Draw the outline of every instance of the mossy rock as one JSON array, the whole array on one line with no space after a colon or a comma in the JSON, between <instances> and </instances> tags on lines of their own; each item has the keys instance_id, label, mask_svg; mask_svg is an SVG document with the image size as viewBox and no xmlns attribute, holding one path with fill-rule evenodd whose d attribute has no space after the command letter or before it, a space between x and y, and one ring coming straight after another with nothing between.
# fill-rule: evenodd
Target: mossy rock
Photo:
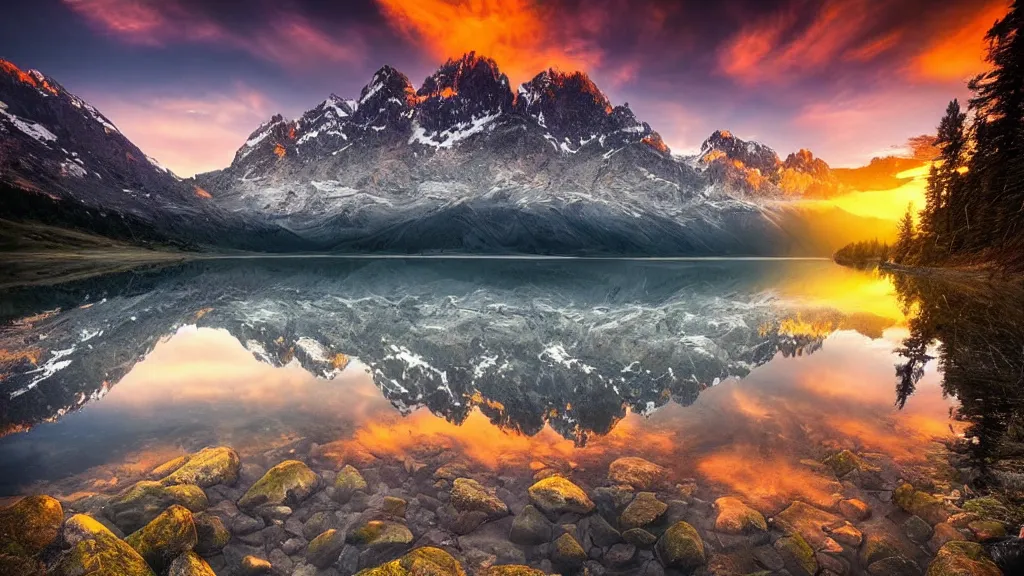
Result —
<instances>
[{"instance_id":1,"label":"mossy rock","mask_svg":"<svg viewBox=\"0 0 1024 576\"><path fill-rule=\"evenodd\" d=\"M250 510L263 506L293 506L297 505L315 493L321 483L318 476L302 462L295 460L286 460L267 471L242 497L238 502L239 509Z\"/></svg>"},{"instance_id":2,"label":"mossy rock","mask_svg":"<svg viewBox=\"0 0 1024 576\"><path fill-rule=\"evenodd\" d=\"M172 460L156 470L175 468L160 481L166 485L177 484L190 484L205 488L219 484L233 485L238 479L241 465L239 456L232 448L224 446L206 448L196 453Z\"/></svg>"},{"instance_id":3,"label":"mossy rock","mask_svg":"<svg viewBox=\"0 0 1024 576\"><path fill-rule=\"evenodd\" d=\"M658 539L655 535L641 528L634 528L624 531L621 535L623 540L640 548L648 548L654 545Z\"/></svg>"},{"instance_id":4,"label":"mossy rock","mask_svg":"<svg viewBox=\"0 0 1024 576\"><path fill-rule=\"evenodd\" d=\"M350 465L346 465L337 474L334 485L335 491L335 499L343 504L348 502L355 492L368 492L368 484L360 472L354 467Z\"/></svg>"},{"instance_id":5,"label":"mossy rock","mask_svg":"<svg viewBox=\"0 0 1024 576\"><path fill-rule=\"evenodd\" d=\"M386 514L395 517L405 518L408 504L406 500L402 498L391 496L385 496L383 502L381 510Z\"/></svg>"},{"instance_id":6,"label":"mossy rock","mask_svg":"<svg viewBox=\"0 0 1024 576\"><path fill-rule=\"evenodd\" d=\"M781 555L795 576L812 576L817 573L818 565L813 548L807 542L800 534L794 533L777 540L774 545L775 550Z\"/></svg>"},{"instance_id":7,"label":"mossy rock","mask_svg":"<svg viewBox=\"0 0 1024 576\"><path fill-rule=\"evenodd\" d=\"M316 537L308 544L306 552L306 558L309 563L321 569L326 568L335 562L345 545L345 535L335 529L329 529Z\"/></svg>"},{"instance_id":8,"label":"mossy rock","mask_svg":"<svg viewBox=\"0 0 1024 576\"><path fill-rule=\"evenodd\" d=\"M945 544L941 547L926 572L926 576L1001 576L1002 572L994 562L989 558L981 544L963 541L953 541Z\"/></svg>"},{"instance_id":9,"label":"mossy rock","mask_svg":"<svg viewBox=\"0 0 1024 576\"><path fill-rule=\"evenodd\" d=\"M511 526L509 538L513 543L529 546L547 543L551 540L552 524L539 510L531 505L527 505L520 514L515 517Z\"/></svg>"},{"instance_id":10,"label":"mossy rock","mask_svg":"<svg viewBox=\"0 0 1024 576\"><path fill-rule=\"evenodd\" d=\"M455 478L450 495L450 500L455 509L461 512L482 512L489 518L496 518L508 515L509 511L507 505L489 490L475 480L467 478Z\"/></svg>"},{"instance_id":11,"label":"mossy rock","mask_svg":"<svg viewBox=\"0 0 1024 576\"><path fill-rule=\"evenodd\" d=\"M126 534L136 531L150 522L171 505L180 505L194 512L201 512L209 506L208 498L200 487L193 485L179 485L167 486L157 481L140 481L128 488L108 503L104 510L104 514L120 529Z\"/></svg>"},{"instance_id":12,"label":"mossy rock","mask_svg":"<svg viewBox=\"0 0 1024 576\"><path fill-rule=\"evenodd\" d=\"M585 514L590 512L596 507L586 493L581 488L564 477L558 476L551 476L535 483L528 490L529 498L534 505L547 514L555 515L567 512Z\"/></svg>"},{"instance_id":13,"label":"mossy rock","mask_svg":"<svg viewBox=\"0 0 1024 576\"><path fill-rule=\"evenodd\" d=\"M867 566L877 561L893 557L900 556L902 553L898 544L893 538L886 534L882 533L870 533L865 536L863 548L860 553L862 565Z\"/></svg>"},{"instance_id":14,"label":"mossy rock","mask_svg":"<svg viewBox=\"0 0 1024 576\"><path fill-rule=\"evenodd\" d=\"M168 572L168 576L216 576L215 572L204 559L194 552L188 552L178 556L171 564Z\"/></svg>"},{"instance_id":15,"label":"mossy rock","mask_svg":"<svg viewBox=\"0 0 1024 576\"><path fill-rule=\"evenodd\" d=\"M200 514L193 517L196 529L197 537L196 551L202 554L210 554L218 552L222 549L229 543L231 536L230 532L218 516L211 514Z\"/></svg>"},{"instance_id":16,"label":"mossy rock","mask_svg":"<svg viewBox=\"0 0 1024 576\"><path fill-rule=\"evenodd\" d=\"M865 470L870 471L877 471L877 468L870 465L863 461L859 456L848 450L843 450L826 458L823 463L831 469L837 477L842 477L855 470L861 471Z\"/></svg>"},{"instance_id":17,"label":"mossy rock","mask_svg":"<svg viewBox=\"0 0 1024 576\"><path fill-rule=\"evenodd\" d=\"M1001 522L993 520L976 520L968 524L968 528L979 542L986 542L1006 537L1007 533L1005 525Z\"/></svg>"},{"instance_id":18,"label":"mossy rock","mask_svg":"<svg viewBox=\"0 0 1024 576\"><path fill-rule=\"evenodd\" d=\"M354 544L367 545L408 544L412 542L414 536L406 525L395 522L376 520L372 520L348 534L347 541Z\"/></svg>"},{"instance_id":19,"label":"mossy rock","mask_svg":"<svg viewBox=\"0 0 1024 576\"><path fill-rule=\"evenodd\" d=\"M572 569L580 568L587 559L587 554L574 536L568 533L564 533L556 539L552 545L550 556L552 562L557 566Z\"/></svg>"},{"instance_id":20,"label":"mossy rock","mask_svg":"<svg viewBox=\"0 0 1024 576\"><path fill-rule=\"evenodd\" d=\"M767 531L767 524L763 514L751 508L736 497L720 497L715 502L715 506L718 512L715 522L715 530L726 534L737 535L748 533Z\"/></svg>"},{"instance_id":21,"label":"mossy rock","mask_svg":"<svg viewBox=\"0 0 1024 576\"><path fill-rule=\"evenodd\" d=\"M666 567L684 570L694 570L706 563L705 551L702 539L694 527L684 521L679 521L666 530L657 543L657 552L662 562Z\"/></svg>"},{"instance_id":22,"label":"mossy rock","mask_svg":"<svg viewBox=\"0 0 1024 576\"><path fill-rule=\"evenodd\" d=\"M988 496L966 501L962 507L965 511L977 514L984 520L997 520L1007 522L1012 520L1013 515L1008 507L994 497Z\"/></svg>"},{"instance_id":23,"label":"mossy rock","mask_svg":"<svg viewBox=\"0 0 1024 576\"><path fill-rule=\"evenodd\" d=\"M655 494L650 492L640 492L635 497L623 511L619 519L619 523L622 529L627 530L635 528L642 528L656 522L665 512L668 508L668 505L658 500Z\"/></svg>"},{"instance_id":24,"label":"mossy rock","mask_svg":"<svg viewBox=\"0 0 1024 576\"><path fill-rule=\"evenodd\" d=\"M523 565L500 565L498 566L492 566L479 572L480 576L549 576L544 571Z\"/></svg>"},{"instance_id":25,"label":"mossy rock","mask_svg":"<svg viewBox=\"0 0 1024 576\"><path fill-rule=\"evenodd\" d=\"M649 490L665 480L666 470L662 467L639 457L623 457L615 460L609 466L608 478L614 485L628 485L637 490Z\"/></svg>"},{"instance_id":26,"label":"mossy rock","mask_svg":"<svg viewBox=\"0 0 1024 576\"><path fill-rule=\"evenodd\" d=\"M173 505L144 527L128 536L125 541L140 554L155 571L160 572L167 568L173 559L181 554L192 550L197 542L197 533L191 511L181 506Z\"/></svg>"},{"instance_id":27,"label":"mossy rock","mask_svg":"<svg viewBox=\"0 0 1024 576\"><path fill-rule=\"evenodd\" d=\"M52 573L58 576L80 576L85 573L94 576L156 576L152 569L138 552L127 543L117 537L98 521L88 515L78 514L69 519L65 524L63 534L65 544L71 547L60 558Z\"/></svg>"},{"instance_id":28,"label":"mossy rock","mask_svg":"<svg viewBox=\"0 0 1024 576\"><path fill-rule=\"evenodd\" d=\"M266 559L252 555L247 555L241 559L240 576L254 576L272 573L273 567L271 563Z\"/></svg>"},{"instance_id":29,"label":"mossy rock","mask_svg":"<svg viewBox=\"0 0 1024 576\"><path fill-rule=\"evenodd\" d=\"M423 547L415 549L401 558L376 567L360 571L356 576L466 576L460 563L446 551L435 547Z\"/></svg>"},{"instance_id":30,"label":"mossy rock","mask_svg":"<svg viewBox=\"0 0 1024 576\"><path fill-rule=\"evenodd\" d=\"M63 510L59 501L47 495L38 495L23 498L11 506L0 511L0 554L25 557L35 556L56 539L63 521Z\"/></svg>"},{"instance_id":31,"label":"mossy rock","mask_svg":"<svg viewBox=\"0 0 1024 576\"><path fill-rule=\"evenodd\" d=\"M893 494L893 501L903 510L913 515L919 516L930 524L934 525L945 521L949 515L942 500L930 494L917 490L907 482L896 489Z\"/></svg>"}]
</instances>

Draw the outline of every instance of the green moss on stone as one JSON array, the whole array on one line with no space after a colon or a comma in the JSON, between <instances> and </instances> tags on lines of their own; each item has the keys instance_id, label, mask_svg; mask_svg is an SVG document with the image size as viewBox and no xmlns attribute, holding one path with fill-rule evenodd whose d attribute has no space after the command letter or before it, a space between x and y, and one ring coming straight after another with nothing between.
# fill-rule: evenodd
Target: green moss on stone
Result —
<instances>
[{"instance_id":1,"label":"green moss on stone","mask_svg":"<svg viewBox=\"0 0 1024 576\"><path fill-rule=\"evenodd\" d=\"M627 530L647 526L655 522L664 514L668 507L666 504L658 500L655 494L650 492L640 492L636 496L625 509L620 516L619 523L623 530Z\"/></svg>"},{"instance_id":2,"label":"green moss on stone","mask_svg":"<svg viewBox=\"0 0 1024 576\"><path fill-rule=\"evenodd\" d=\"M181 506L173 505L144 527L128 536L125 541L140 554L155 571L162 572L175 557L194 548L197 542L197 534L191 511Z\"/></svg>"},{"instance_id":3,"label":"green moss on stone","mask_svg":"<svg viewBox=\"0 0 1024 576\"><path fill-rule=\"evenodd\" d=\"M165 485L176 484L193 484L204 488L219 484L232 485L238 480L240 468L240 459L237 453L228 446L205 448L197 453L185 456L181 465L177 465L178 459L173 460L158 468L174 469L162 481Z\"/></svg>"},{"instance_id":4,"label":"green moss on stone","mask_svg":"<svg viewBox=\"0 0 1024 576\"><path fill-rule=\"evenodd\" d=\"M672 526L662 535L657 544L657 550L663 564L667 567L672 567L684 570L693 570L705 564L706 560L705 551L701 537L694 527L681 520Z\"/></svg>"},{"instance_id":5,"label":"green moss on stone","mask_svg":"<svg viewBox=\"0 0 1024 576\"><path fill-rule=\"evenodd\" d=\"M1002 572L992 561L985 552L984 548L980 544L964 541L953 541L945 544L939 549L934 559L927 569L926 576L1001 576Z\"/></svg>"},{"instance_id":6,"label":"green moss on stone","mask_svg":"<svg viewBox=\"0 0 1024 576\"><path fill-rule=\"evenodd\" d=\"M302 462L295 460L286 460L267 471L242 497L238 502L239 509L251 510L261 506L276 506L298 504L313 494L319 488L319 477Z\"/></svg>"},{"instance_id":7,"label":"green moss on stone","mask_svg":"<svg viewBox=\"0 0 1024 576\"><path fill-rule=\"evenodd\" d=\"M813 576L818 571L818 564L814 554L814 550L803 537L796 533L779 539L775 544L775 549L799 571L797 576Z\"/></svg>"},{"instance_id":8,"label":"green moss on stone","mask_svg":"<svg viewBox=\"0 0 1024 576\"><path fill-rule=\"evenodd\" d=\"M216 576L216 574L204 559L194 552L188 552L178 556L171 564L168 574L168 576Z\"/></svg>"},{"instance_id":9,"label":"green moss on stone","mask_svg":"<svg viewBox=\"0 0 1024 576\"><path fill-rule=\"evenodd\" d=\"M348 535L348 541L352 543L369 545L398 543L403 544L411 543L413 536L406 525L388 521L371 520Z\"/></svg>"},{"instance_id":10,"label":"green moss on stone","mask_svg":"<svg viewBox=\"0 0 1024 576\"><path fill-rule=\"evenodd\" d=\"M56 539L63 521L63 511L60 502L49 496L40 495L25 497L6 509L0 510L0 554L29 557L34 556L40 552Z\"/></svg>"},{"instance_id":11,"label":"green moss on stone","mask_svg":"<svg viewBox=\"0 0 1024 576\"><path fill-rule=\"evenodd\" d=\"M535 483L527 490L532 503L547 514L555 514L567 512L586 514L592 511L596 507L586 493L581 488L564 477L558 476L551 476Z\"/></svg>"},{"instance_id":12,"label":"green moss on stone","mask_svg":"<svg viewBox=\"0 0 1024 576\"><path fill-rule=\"evenodd\" d=\"M477 481L469 478L455 478L450 495L450 501L457 511L471 511L482 512L490 518L494 518L508 515L509 511L507 505Z\"/></svg>"},{"instance_id":13,"label":"green moss on stone","mask_svg":"<svg viewBox=\"0 0 1024 576\"><path fill-rule=\"evenodd\" d=\"M86 573L92 576L154 576L154 572L138 552L125 542L118 538L99 522L86 515L79 514L72 517L64 525L64 542L72 547L64 553L51 573L60 576L79 576Z\"/></svg>"}]
</instances>

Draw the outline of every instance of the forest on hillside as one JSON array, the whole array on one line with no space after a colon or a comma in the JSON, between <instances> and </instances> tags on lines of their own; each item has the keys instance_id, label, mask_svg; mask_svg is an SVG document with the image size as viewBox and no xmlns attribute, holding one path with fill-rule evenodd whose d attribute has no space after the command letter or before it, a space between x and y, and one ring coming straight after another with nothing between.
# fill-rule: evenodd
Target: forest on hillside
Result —
<instances>
[{"instance_id":1,"label":"forest on hillside","mask_svg":"<svg viewBox=\"0 0 1024 576\"><path fill-rule=\"evenodd\" d=\"M965 109L957 99L950 102L939 124L935 145L939 152L929 174L924 208L916 216L910 206L900 222L896 244L891 247L881 243L860 243L848 246L836 253L836 261L846 264L890 261L904 266L957 266L977 264L991 264L1009 271L1024 272L1024 31L1024 0L1015 0L1006 16L996 22L986 34L988 70L970 80L968 85L973 94Z\"/></svg>"}]
</instances>

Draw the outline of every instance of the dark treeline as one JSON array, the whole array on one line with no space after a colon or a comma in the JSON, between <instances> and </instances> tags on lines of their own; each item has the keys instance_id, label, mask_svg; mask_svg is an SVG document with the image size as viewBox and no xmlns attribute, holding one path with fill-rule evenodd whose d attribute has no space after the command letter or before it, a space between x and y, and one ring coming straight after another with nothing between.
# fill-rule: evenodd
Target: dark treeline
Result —
<instances>
[{"instance_id":1,"label":"dark treeline","mask_svg":"<svg viewBox=\"0 0 1024 576\"><path fill-rule=\"evenodd\" d=\"M888 244L875 239L870 241L856 242L848 245L836 251L833 257L835 262L842 265L859 267L862 266L872 266L889 260L892 249Z\"/></svg>"},{"instance_id":2,"label":"dark treeline","mask_svg":"<svg viewBox=\"0 0 1024 576\"><path fill-rule=\"evenodd\" d=\"M1015 0L1006 16L996 22L986 35L989 70L970 81L969 86L973 94L965 111L957 100L951 101L939 125L935 145L941 153L928 178L925 208L920 213L916 223L909 210L901 223L898 240L891 257L896 263L908 265L954 265L990 262L1011 270L1024 270L1024 31L1024 0Z\"/></svg>"}]
</instances>

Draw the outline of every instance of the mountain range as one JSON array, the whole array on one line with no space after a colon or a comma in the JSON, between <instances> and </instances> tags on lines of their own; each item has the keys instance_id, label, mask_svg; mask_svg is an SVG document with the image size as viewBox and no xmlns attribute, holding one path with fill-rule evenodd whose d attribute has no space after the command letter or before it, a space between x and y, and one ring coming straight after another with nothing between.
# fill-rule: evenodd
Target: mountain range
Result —
<instances>
[{"instance_id":1,"label":"mountain range","mask_svg":"<svg viewBox=\"0 0 1024 576\"><path fill-rule=\"evenodd\" d=\"M47 76L0 60L0 184L7 219L33 219L143 243L171 243L194 249L236 249L262 251L427 252L660 255L825 255L846 242L890 234L891 223L853 216L838 209L811 208L793 199L826 198L840 193L864 173L837 171L805 149L781 159L771 148L721 130L708 137L697 156L674 156L659 134L624 105L613 105L585 73L545 70L515 89L493 60L471 53L446 62L416 88L404 74L389 66L382 67L354 100L332 95L294 121L276 115L255 129L225 169L182 180L134 145L103 114Z\"/></svg>"}]
</instances>

